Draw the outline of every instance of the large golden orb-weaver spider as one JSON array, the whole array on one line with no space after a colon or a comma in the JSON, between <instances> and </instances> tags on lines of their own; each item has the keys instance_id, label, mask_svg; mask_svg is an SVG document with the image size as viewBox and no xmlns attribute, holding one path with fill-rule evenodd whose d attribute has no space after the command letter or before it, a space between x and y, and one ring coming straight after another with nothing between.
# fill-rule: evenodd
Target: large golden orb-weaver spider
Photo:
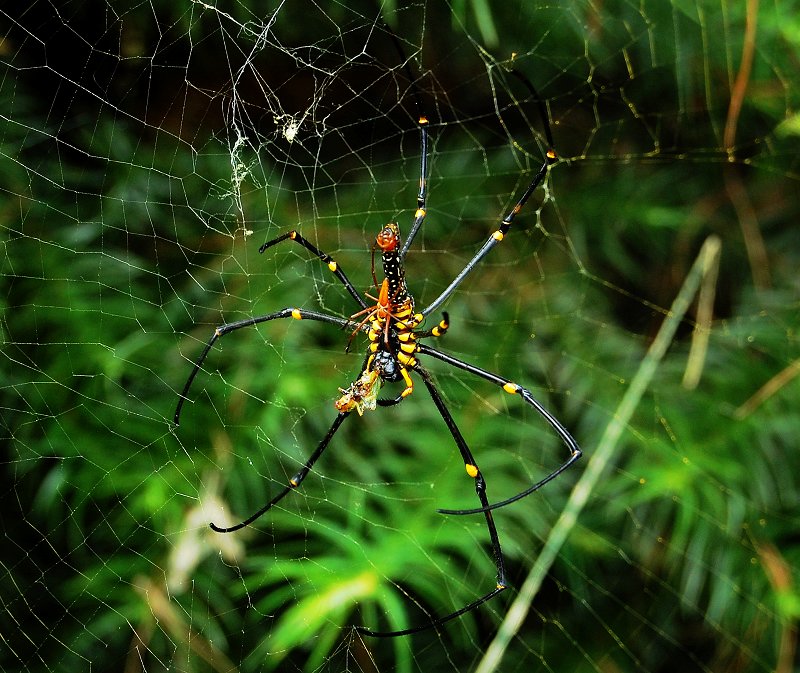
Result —
<instances>
[{"instance_id":1,"label":"large golden orb-weaver spider","mask_svg":"<svg viewBox=\"0 0 800 673\"><path fill-rule=\"evenodd\" d=\"M419 189L416 209L408 236L403 243L398 224L392 222L381 228L373 245L373 278L379 296L362 295L334 259L293 230L263 244L260 253L284 241L294 242L322 261L354 299L360 309L347 319L321 312L290 307L265 315L245 319L217 327L193 367L183 387L174 415L176 426L193 382L216 341L228 333L269 321L288 318L329 323L354 334L366 332L369 343L359 374L348 387L339 389L340 395L334 403L337 413L330 428L301 468L281 491L254 514L236 525L224 528L211 524L212 529L223 534L236 531L254 522L301 484L329 445L344 421L355 411L359 415L383 406L397 405L414 392L413 374L421 379L459 450L467 473L474 481L479 506L472 509L437 510L448 515L482 514L485 520L496 570L496 585L464 607L417 627L394 631L379 631L358 626L360 633L372 636L402 636L439 626L481 605L507 588L505 562L492 511L510 504L533 493L572 465L581 455L581 450L566 428L524 387L504 377L461 360L424 343L424 339L441 337L449 328L448 313L434 328L422 329L425 319L444 304L466 277L494 247L504 240L518 213L547 175L548 167L557 160L546 115L542 112L549 148L541 166L514 206L503 218L498 227L440 295L419 312L406 283L404 262L410 246L426 219L428 183L428 118L422 113L418 118L421 151ZM547 475L515 495L494 503L489 503L484 475L444 400L421 361L427 356L497 385L507 393L518 397L542 416L557 434L567 449L567 458ZM404 387L393 399L378 397L383 384L398 382ZM374 272L374 254L380 250L384 278L379 284ZM511 71L526 84L537 101L539 97L528 80L515 71Z\"/></svg>"}]
</instances>

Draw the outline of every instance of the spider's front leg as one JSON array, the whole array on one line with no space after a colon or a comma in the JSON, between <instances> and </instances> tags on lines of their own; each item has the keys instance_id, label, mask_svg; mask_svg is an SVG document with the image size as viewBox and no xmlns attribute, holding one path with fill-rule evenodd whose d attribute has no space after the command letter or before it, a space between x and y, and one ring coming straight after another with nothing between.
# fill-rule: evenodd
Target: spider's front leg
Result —
<instances>
[{"instance_id":1,"label":"spider's front leg","mask_svg":"<svg viewBox=\"0 0 800 673\"><path fill-rule=\"evenodd\" d=\"M260 246L259 253L263 254L268 249L284 241L289 240L295 242L303 247L326 264L329 269L337 278L360 306L365 310L368 305L336 261L328 254L320 250L306 239L295 229L276 238L266 242Z\"/></svg>"},{"instance_id":2,"label":"spider's front leg","mask_svg":"<svg viewBox=\"0 0 800 673\"><path fill-rule=\"evenodd\" d=\"M217 340L229 333L248 327L278 319L292 318L298 320L310 320L332 324L342 327L348 324L347 320L320 312L288 307L277 312L221 325L216 328L195 363L181 391L174 414L173 421L176 426L180 424L180 418L183 406L188 399L188 393L197 375L200 371L207 357Z\"/></svg>"}]
</instances>

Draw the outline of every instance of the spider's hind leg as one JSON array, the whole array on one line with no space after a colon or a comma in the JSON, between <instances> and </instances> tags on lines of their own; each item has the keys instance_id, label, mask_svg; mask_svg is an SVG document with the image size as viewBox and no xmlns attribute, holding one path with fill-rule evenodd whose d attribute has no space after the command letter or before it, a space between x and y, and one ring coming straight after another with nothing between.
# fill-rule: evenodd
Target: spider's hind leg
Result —
<instances>
[{"instance_id":1,"label":"spider's hind leg","mask_svg":"<svg viewBox=\"0 0 800 673\"><path fill-rule=\"evenodd\" d=\"M488 511L506 506L531 494L558 476L576 462L582 455L582 451L575 439L558 419L539 402L529 390L505 378L430 347L420 344L418 349L421 354L433 357L464 371L471 373L500 387L506 394L519 396L524 402L534 409L557 434L568 452L568 457L547 475L513 496L489 505L483 505L479 508L458 510L440 509L441 514L464 515L490 512Z\"/></svg>"},{"instance_id":2,"label":"spider's hind leg","mask_svg":"<svg viewBox=\"0 0 800 673\"><path fill-rule=\"evenodd\" d=\"M224 533L234 532L251 524L263 515L289 493L299 487L329 444L350 411L339 413L325 436L320 442L315 450L295 475L289 480L289 484L258 511L240 523L230 527L220 527L213 523L209 525L215 532Z\"/></svg>"},{"instance_id":3,"label":"spider's hind leg","mask_svg":"<svg viewBox=\"0 0 800 673\"><path fill-rule=\"evenodd\" d=\"M496 586L469 604L445 616L432 619L430 623L417 627L396 631L384 632L376 631L362 627L357 628L358 632L372 637L392 637L409 635L437 627L478 607L506 589L508 586L505 573L505 562L496 527L486 493L486 482L476 463L468 446L428 373L423 367L418 365L413 368L423 380L439 412L446 424L460 451L465 463L468 474L474 478L476 493L481 506L480 510L484 515L489 536L493 559L496 567Z\"/></svg>"}]
</instances>

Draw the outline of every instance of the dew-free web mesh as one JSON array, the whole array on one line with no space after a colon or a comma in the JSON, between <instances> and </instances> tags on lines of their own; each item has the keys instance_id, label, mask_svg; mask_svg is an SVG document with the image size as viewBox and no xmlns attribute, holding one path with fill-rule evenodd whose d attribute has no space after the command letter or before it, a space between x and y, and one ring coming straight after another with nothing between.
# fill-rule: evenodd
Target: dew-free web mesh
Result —
<instances>
[{"instance_id":1,"label":"dew-free web mesh","mask_svg":"<svg viewBox=\"0 0 800 673\"><path fill-rule=\"evenodd\" d=\"M2 395L3 475L0 668L10 671L781 671L795 670L798 615L798 362L798 11L788 2L374 2L93 1L20 3L0 9L0 208L2 228ZM322 261L288 241L259 255L259 244L294 229L338 261L360 292L375 294L369 251L380 226L395 220L407 232L416 206L420 158L419 114L430 120L428 217L407 258L407 280L419 306L435 299L497 226L541 165L547 148L543 107L559 158L510 231L445 304L452 326L436 347L525 386L574 434L586 453L579 463L534 495L494 512L511 588L480 608L436 630L388 641L363 637L353 627L402 628L457 609L494 587L495 571L483 516L442 516L436 508L471 508L478 502L456 446L418 376L414 393L399 405L349 417L305 482L251 527L229 535L211 532L207 523L234 524L260 508L295 474L334 421L333 402L360 372L365 341L327 324L283 319L227 334L214 346L189 393L179 428L172 423L179 392L215 326L293 306L347 318L359 308ZM481 378L430 359L425 364L486 477L492 502L517 493L563 461L563 446L533 409ZM514 68L532 82L538 97L509 72Z\"/></svg>"}]
</instances>

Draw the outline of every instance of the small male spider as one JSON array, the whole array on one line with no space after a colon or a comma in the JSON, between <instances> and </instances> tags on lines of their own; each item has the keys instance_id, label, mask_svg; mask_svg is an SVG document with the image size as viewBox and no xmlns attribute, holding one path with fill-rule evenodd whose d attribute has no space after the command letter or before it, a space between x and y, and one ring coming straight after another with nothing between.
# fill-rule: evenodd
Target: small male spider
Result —
<instances>
[{"instance_id":1,"label":"small male spider","mask_svg":"<svg viewBox=\"0 0 800 673\"><path fill-rule=\"evenodd\" d=\"M348 416L354 411L361 415L380 406L393 406L405 400L414 390L413 373L420 377L460 452L467 473L474 481L479 507L458 510L438 509L441 514L458 515L482 514L485 520L497 575L496 586L464 607L417 627L394 631L381 631L358 627L362 634L381 637L406 635L437 627L481 605L507 588L504 557L493 517L493 510L510 504L533 493L572 465L581 455L581 450L566 428L525 388L499 375L470 364L425 344L420 340L443 336L449 327L448 313L433 329L420 329L424 320L447 300L466 277L493 248L505 238L516 216L545 177L549 166L557 160L556 152L549 148L540 168L520 198L483 245L443 292L422 311L415 311L415 302L406 285L404 262L408 249L422 226L426 216L428 157L428 118L421 114L418 119L421 147L420 178L416 209L408 238L402 244L398 223L387 223L380 231L373 246L373 277L375 251L381 251L384 278L380 284L373 278L379 296L361 295L335 260L293 230L263 244L260 253L284 241L295 242L324 262L361 308L348 319L310 310L288 307L276 312L219 326L215 330L188 376L175 410L174 421L177 425L191 386L215 342L224 335L243 328L278 319L312 320L331 324L355 334L366 331L369 344L359 375L348 387L338 389L341 394L334 404L338 412L330 428L302 467L289 481L288 485L253 515L234 526L224 528L211 524L212 530L228 534L251 524L302 483ZM546 476L515 495L490 504L486 491L486 481L468 445L427 370L419 360L424 357L430 357L490 382L534 408L560 437L568 452L566 460ZM378 398L382 384L400 382L405 386L395 398ZM538 96L530 83L515 71L511 71L527 85L538 101ZM543 113L547 140L552 148L551 131Z\"/></svg>"}]
</instances>

